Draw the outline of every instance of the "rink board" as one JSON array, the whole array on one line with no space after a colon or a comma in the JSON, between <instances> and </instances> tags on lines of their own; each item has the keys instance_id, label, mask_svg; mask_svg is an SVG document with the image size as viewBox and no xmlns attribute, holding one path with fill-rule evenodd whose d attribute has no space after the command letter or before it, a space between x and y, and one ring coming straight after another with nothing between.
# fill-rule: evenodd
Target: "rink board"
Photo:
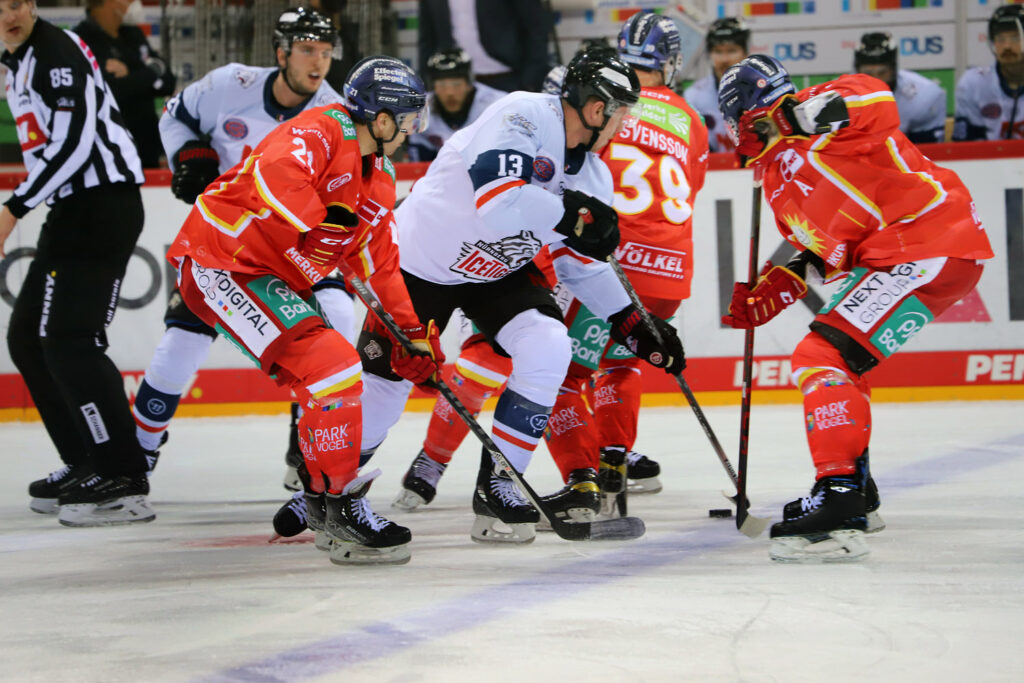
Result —
<instances>
[{"instance_id":1,"label":"rink board","mask_svg":"<svg viewBox=\"0 0 1024 683\"><path fill-rule=\"evenodd\" d=\"M910 341L906 348L870 373L877 400L1024 399L1024 142L1013 142L926 146L926 153L956 171L969 187L995 251L976 290ZM688 358L687 381L703 403L738 404L743 333L720 325L719 319L727 307L731 283L746 273L750 234L751 173L733 168L731 157L713 154L712 168L695 206L694 250L697 257L691 297L681 308L675 322L680 327ZM112 357L124 373L126 393L132 398L162 332L165 301L174 283L174 271L162 258L189 208L168 192L168 172L151 172L142 193L148 218L124 283L119 311L109 331ZM206 415L280 411L289 399L288 391L275 386L229 345L219 341L185 393L180 414ZM834 287L813 288L811 295L756 332L755 402L795 402L800 399L789 378L789 353L806 331L816 306L828 299ZM45 208L37 208L23 220L7 243L7 256L0 264L0 331L5 335L11 306L32 256ZM0 419L34 419L30 399L5 349L0 355ZM683 402L676 383L660 372L645 372L645 404L657 405ZM772 225L770 209L763 207L760 259L786 260L791 250ZM399 196L406 194L416 177L423 173L423 164L399 164ZM0 201L4 200L23 175L0 173ZM457 340L451 330L442 339L450 362L457 354ZM429 409L430 400L413 400L411 409Z\"/></svg>"}]
</instances>

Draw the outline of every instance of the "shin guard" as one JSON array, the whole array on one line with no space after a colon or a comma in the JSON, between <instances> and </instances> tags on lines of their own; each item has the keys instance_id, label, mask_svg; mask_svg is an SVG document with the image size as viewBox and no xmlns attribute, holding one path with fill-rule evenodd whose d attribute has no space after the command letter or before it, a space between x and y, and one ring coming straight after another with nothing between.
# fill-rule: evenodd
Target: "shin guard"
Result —
<instances>
[{"instance_id":1,"label":"shin guard","mask_svg":"<svg viewBox=\"0 0 1024 683\"><path fill-rule=\"evenodd\" d=\"M598 435L593 416L589 412L583 400L578 381L576 389L570 389L563 385L551 414L545 434L545 439L550 453L562 476L564 482L568 482L569 473L575 470L587 468L598 469L599 452Z\"/></svg>"},{"instance_id":2,"label":"shin guard","mask_svg":"<svg viewBox=\"0 0 1024 683\"><path fill-rule=\"evenodd\" d=\"M318 493L325 491L339 495L347 483L356 477L359 465L362 424L361 403L359 396L344 395L324 398L308 404L299 420L299 442L311 480L311 488Z\"/></svg>"},{"instance_id":3,"label":"shin guard","mask_svg":"<svg viewBox=\"0 0 1024 683\"><path fill-rule=\"evenodd\" d=\"M626 446L626 451L632 449L637 433L637 424L642 392L642 381L639 369L625 364L603 369L597 377L593 393L593 406L595 419L600 431L600 445L605 446L614 444Z\"/></svg>"}]
</instances>

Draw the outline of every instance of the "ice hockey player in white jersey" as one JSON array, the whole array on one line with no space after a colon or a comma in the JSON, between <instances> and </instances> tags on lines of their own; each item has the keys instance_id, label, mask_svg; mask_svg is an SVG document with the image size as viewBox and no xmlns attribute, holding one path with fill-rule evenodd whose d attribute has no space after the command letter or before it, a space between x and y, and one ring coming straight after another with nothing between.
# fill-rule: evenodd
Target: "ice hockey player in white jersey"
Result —
<instances>
[{"instance_id":1,"label":"ice hockey player in white jersey","mask_svg":"<svg viewBox=\"0 0 1024 683\"><path fill-rule=\"evenodd\" d=\"M889 33L881 32L870 32L862 35L860 43L854 53L854 72L872 76L884 82L893 93L899 114L901 131L914 143L925 143L942 142L945 138L946 109L947 95L943 88L929 79L913 71L898 69L898 50Z\"/></svg>"},{"instance_id":2,"label":"ice hockey player in white jersey","mask_svg":"<svg viewBox=\"0 0 1024 683\"><path fill-rule=\"evenodd\" d=\"M722 120L718 105L718 83L725 70L748 56L750 31L740 18L724 17L713 22L706 35L705 44L707 54L711 62L712 73L705 77L697 80L684 92L684 97L689 104L700 113L708 130L709 148L711 152L731 152L735 147L728 130Z\"/></svg>"},{"instance_id":3,"label":"ice hockey player in white jersey","mask_svg":"<svg viewBox=\"0 0 1024 683\"><path fill-rule=\"evenodd\" d=\"M1024 139L1024 4L998 6L988 22L988 38L996 60L993 64L969 69L961 76L956 88L956 106L953 140Z\"/></svg>"},{"instance_id":4,"label":"ice hockey player in white jersey","mask_svg":"<svg viewBox=\"0 0 1024 683\"><path fill-rule=\"evenodd\" d=\"M452 136L397 211L401 268L412 302L420 320L447 321L455 308L460 308L499 353L512 358L513 371L497 403L492 432L494 441L517 471L524 471L543 432L571 357L571 344L559 308L533 258L543 246L549 244L557 277L596 314L612 323L611 335L653 365L678 373L684 365L681 343L673 327L660 321L661 344L647 328L605 260L618 244L617 214L610 207L612 183L608 169L594 154L620 131L641 90L633 70L608 50L577 55L569 64L561 96L522 92L507 95L489 107L476 122ZM509 477L484 450L473 503L477 517L470 535L479 542L531 542L539 513L525 499ZM358 343L364 370L364 460L377 448L400 415L411 387L388 368L390 338L369 318ZM603 188L596 198L571 188L579 182ZM498 520L512 528L508 533L494 529Z\"/></svg>"},{"instance_id":5,"label":"ice hockey player in white jersey","mask_svg":"<svg viewBox=\"0 0 1024 683\"><path fill-rule=\"evenodd\" d=\"M488 106L506 94L472 79L471 60L468 54L459 48L439 52L431 56L426 65L425 72L427 84L433 91L429 99L430 116L427 131L409 136L408 156L410 161L433 161L444 142L456 131L474 122Z\"/></svg>"},{"instance_id":6,"label":"ice hockey player in white jersey","mask_svg":"<svg viewBox=\"0 0 1024 683\"><path fill-rule=\"evenodd\" d=\"M338 36L329 18L313 10L295 9L280 14L274 34L274 45L279 67L252 67L234 63L215 69L170 100L160 121L160 135L173 173L172 193L190 205L213 179L239 162L276 126L306 109L343 100L327 83L325 79ZM164 320L166 329L141 382L133 407L139 441L147 452L152 471L169 422L189 381L206 358L217 333L187 309L176 289L169 300ZM327 278L315 287L317 299L334 327L351 339L354 335L354 315L352 301L340 280ZM302 458L293 434L289 440L287 488L300 488L294 468ZM293 406L292 431L298 417Z\"/></svg>"}]
</instances>

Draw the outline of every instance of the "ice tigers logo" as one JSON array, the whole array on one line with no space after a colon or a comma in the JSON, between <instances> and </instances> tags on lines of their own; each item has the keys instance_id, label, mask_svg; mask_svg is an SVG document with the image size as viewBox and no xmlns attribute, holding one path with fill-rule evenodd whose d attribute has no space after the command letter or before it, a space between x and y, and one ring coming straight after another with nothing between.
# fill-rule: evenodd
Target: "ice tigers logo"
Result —
<instances>
[{"instance_id":1,"label":"ice tigers logo","mask_svg":"<svg viewBox=\"0 0 1024 683\"><path fill-rule=\"evenodd\" d=\"M470 280L479 281L491 281L500 279L532 260L542 246L542 242L529 231L524 230L517 235L513 235L494 242L477 241L474 245L464 241L458 259L449 269L459 274Z\"/></svg>"}]
</instances>

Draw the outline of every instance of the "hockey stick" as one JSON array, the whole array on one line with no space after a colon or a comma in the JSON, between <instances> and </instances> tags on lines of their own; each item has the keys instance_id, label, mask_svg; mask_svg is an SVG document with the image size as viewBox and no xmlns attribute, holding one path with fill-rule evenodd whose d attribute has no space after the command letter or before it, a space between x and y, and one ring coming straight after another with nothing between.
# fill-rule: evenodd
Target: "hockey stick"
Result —
<instances>
[{"instance_id":1,"label":"hockey stick","mask_svg":"<svg viewBox=\"0 0 1024 683\"><path fill-rule=\"evenodd\" d=\"M446 383L439 378L433 384L479 440L490 455L509 475L533 506L547 518L556 534L566 540L628 540L638 538L645 533L644 521L635 517L627 517L591 522L566 522L556 516L549 506L545 503L512 465L487 433ZM365 305L384 325L392 336L410 353L419 352L367 285L355 274L346 272L345 277Z\"/></svg>"},{"instance_id":2,"label":"hockey stick","mask_svg":"<svg viewBox=\"0 0 1024 683\"><path fill-rule=\"evenodd\" d=\"M752 375L754 343L754 327L745 330L744 346L739 451L738 462L739 468L737 490L737 528L741 528L748 516L746 508L748 504L746 492L748 467L749 428L751 405ZM752 210L750 248L748 271L748 286L753 287L756 282L758 265L760 217L761 211L762 189L755 170L755 178L752 196Z\"/></svg>"},{"instance_id":3,"label":"hockey stick","mask_svg":"<svg viewBox=\"0 0 1024 683\"><path fill-rule=\"evenodd\" d=\"M684 377L680 374L673 375L686 398L703 430L708 438L720 461L733 484L739 490L739 480L736 472ZM659 343L664 342L650 314L643 305L635 289L614 256L609 256L608 261L634 306L640 310L645 324ZM737 504L737 528L750 538L755 538L762 533L769 520L749 515L744 508L743 522L740 523L740 510L738 497L726 497Z\"/></svg>"}]
</instances>

